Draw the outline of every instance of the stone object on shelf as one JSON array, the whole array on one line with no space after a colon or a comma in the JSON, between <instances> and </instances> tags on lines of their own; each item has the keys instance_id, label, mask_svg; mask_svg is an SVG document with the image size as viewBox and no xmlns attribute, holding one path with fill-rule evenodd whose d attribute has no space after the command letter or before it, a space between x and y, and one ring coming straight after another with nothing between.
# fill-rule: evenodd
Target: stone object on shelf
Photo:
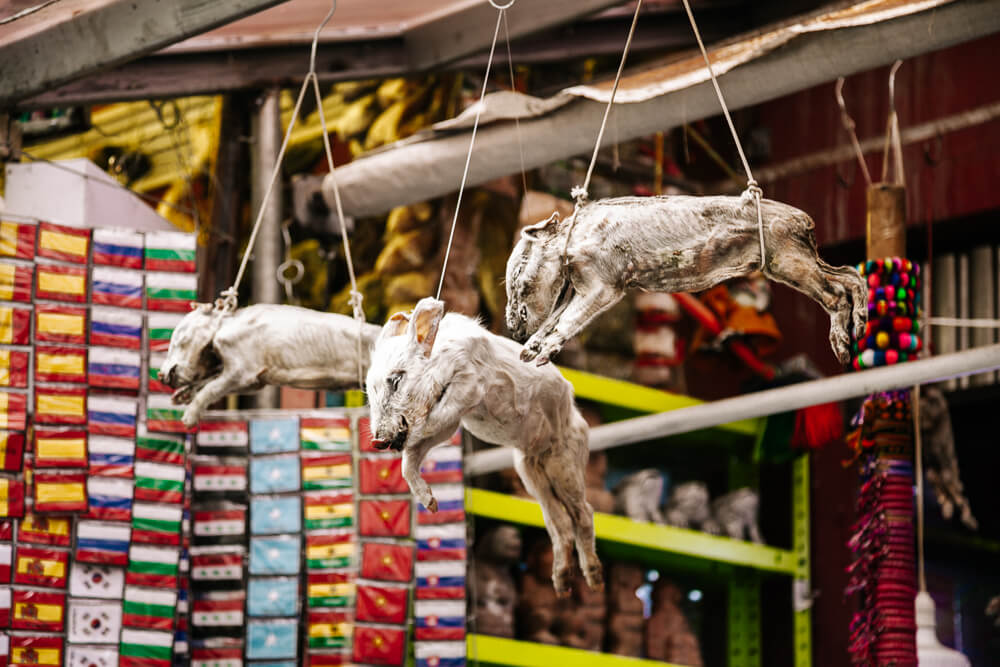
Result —
<instances>
[{"instance_id":1,"label":"stone object on shelf","mask_svg":"<svg viewBox=\"0 0 1000 667\"><path fill-rule=\"evenodd\" d=\"M516 608L517 634L520 639L546 644L557 645L561 642L556 632L557 628L559 601L551 582L553 555L550 540L546 537L539 537L528 549L525 554L526 569L523 573L520 582L518 603Z\"/></svg>"},{"instance_id":2,"label":"stone object on shelf","mask_svg":"<svg viewBox=\"0 0 1000 667\"><path fill-rule=\"evenodd\" d=\"M477 540L472 571L475 582L474 614L476 631L481 634L510 638L514 637L514 613L518 598L516 586L510 568L520 557L522 543L519 528L509 524L500 524L490 529Z\"/></svg>"},{"instance_id":3,"label":"stone object on shelf","mask_svg":"<svg viewBox=\"0 0 1000 667\"><path fill-rule=\"evenodd\" d=\"M645 620L643 613L643 602L636 596L636 591L644 582L642 569L638 564L619 562L610 565L608 580L608 613L607 622L608 652L619 655L637 657L642 656Z\"/></svg>"},{"instance_id":4,"label":"stone object on shelf","mask_svg":"<svg viewBox=\"0 0 1000 667\"><path fill-rule=\"evenodd\" d=\"M612 493L607 490L605 483L605 478L607 471L607 455L604 451L590 452L588 463L585 470L586 498L596 512L611 513L615 510L615 499Z\"/></svg>"},{"instance_id":5,"label":"stone object on shelf","mask_svg":"<svg viewBox=\"0 0 1000 667\"><path fill-rule=\"evenodd\" d=\"M703 663L699 643L680 607L682 592L673 582L662 578L654 584L652 594L652 613L646 623L645 638L645 654L648 659L662 661L692 667L701 667Z\"/></svg>"},{"instance_id":6,"label":"stone object on shelf","mask_svg":"<svg viewBox=\"0 0 1000 667\"><path fill-rule=\"evenodd\" d=\"M764 543L758 524L759 495L748 486L731 492L713 501L712 505L713 517L722 530L723 534L733 539L743 540L747 539L756 543Z\"/></svg>"},{"instance_id":7,"label":"stone object on shelf","mask_svg":"<svg viewBox=\"0 0 1000 667\"><path fill-rule=\"evenodd\" d=\"M651 522L661 524L665 522L664 517L660 510L660 501L664 486L664 479L662 473L656 469L643 469L627 476L614 488L616 513L624 515L635 521Z\"/></svg>"},{"instance_id":8,"label":"stone object on shelf","mask_svg":"<svg viewBox=\"0 0 1000 667\"><path fill-rule=\"evenodd\" d=\"M708 488L703 482L697 481L681 483L673 488L668 502L665 509L665 520L668 525L681 528L699 529L712 534L718 534L720 530L712 515Z\"/></svg>"}]
</instances>

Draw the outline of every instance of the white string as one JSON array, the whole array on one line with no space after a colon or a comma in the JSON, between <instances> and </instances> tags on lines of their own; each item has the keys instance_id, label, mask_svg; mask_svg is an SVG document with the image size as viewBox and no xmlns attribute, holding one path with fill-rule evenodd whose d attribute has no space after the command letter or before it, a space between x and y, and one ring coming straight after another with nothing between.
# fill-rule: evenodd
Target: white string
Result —
<instances>
[{"instance_id":1,"label":"white string","mask_svg":"<svg viewBox=\"0 0 1000 667\"><path fill-rule=\"evenodd\" d=\"M505 11L503 14L503 23L506 47L508 58L508 65L511 83L512 92L517 92L512 57L508 24ZM514 118L519 150L521 172L523 192L527 192L528 188L527 183L523 145L520 127L519 118L516 114Z\"/></svg>"},{"instance_id":2,"label":"white string","mask_svg":"<svg viewBox=\"0 0 1000 667\"><path fill-rule=\"evenodd\" d=\"M980 318L963 318L941 317L930 317L926 319L930 325L939 326L981 328L1000 328L1000 319Z\"/></svg>"},{"instance_id":3,"label":"white string","mask_svg":"<svg viewBox=\"0 0 1000 667\"><path fill-rule=\"evenodd\" d=\"M587 200L589 193L589 186L598 156L599 151L610 113L620 82L631 44L643 0L638 0L631 25L627 37L622 56L610 96L603 116L596 143L583 185L574 187L571 191L571 195L576 201L577 207ZM569 231L572 232L572 223ZM575 223L575 214L573 221Z\"/></svg>"},{"instance_id":4,"label":"white string","mask_svg":"<svg viewBox=\"0 0 1000 667\"><path fill-rule=\"evenodd\" d=\"M485 106L485 99L493 58L502 20L506 9L512 5L514 0L503 6L496 5L493 0L489 0L490 4L498 8L497 20L482 87L480 98L477 102L477 107L466 160L456 202L453 219L447 245L436 295L436 299L440 300L440 298L460 209L462 198L466 184L475 140L482 111Z\"/></svg>"},{"instance_id":5,"label":"white string","mask_svg":"<svg viewBox=\"0 0 1000 667\"><path fill-rule=\"evenodd\" d=\"M762 271L766 266L766 261L764 235L761 204L762 191L758 183L753 177L749 163L746 157L717 80L690 6L689 0L683 0L684 6L711 79L713 85L732 136L747 177L747 187L745 192L752 195L756 203L757 211Z\"/></svg>"}]
</instances>

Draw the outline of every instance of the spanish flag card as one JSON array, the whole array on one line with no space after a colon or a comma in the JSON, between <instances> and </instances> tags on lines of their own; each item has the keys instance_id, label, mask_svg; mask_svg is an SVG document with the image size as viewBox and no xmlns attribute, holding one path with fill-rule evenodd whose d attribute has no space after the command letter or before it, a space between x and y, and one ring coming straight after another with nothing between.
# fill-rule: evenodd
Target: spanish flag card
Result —
<instances>
[{"instance_id":1,"label":"spanish flag card","mask_svg":"<svg viewBox=\"0 0 1000 667\"><path fill-rule=\"evenodd\" d=\"M14 430L24 430L26 426L27 401L28 395L23 393L16 393L4 391L0 391L0 428Z\"/></svg>"},{"instance_id":2,"label":"spanish flag card","mask_svg":"<svg viewBox=\"0 0 1000 667\"><path fill-rule=\"evenodd\" d=\"M25 483L21 480L6 478L0 478L0 518L18 518L24 516Z\"/></svg>"},{"instance_id":3,"label":"spanish flag card","mask_svg":"<svg viewBox=\"0 0 1000 667\"><path fill-rule=\"evenodd\" d=\"M29 264L19 264L0 260L0 301L12 301L26 303L32 302L32 283L34 275L34 267Z\"/></svg>"},{"instance_id":4,"label":"spanish flag card","mask_svg":"<svg viewBox=\"0 0 1000 667\"><path fill-rule=\"evenodd\" d=\"M38 384L35 390L35 408L34 419L37 424L68 425L86 425L87 421L87 388L83 386L59 385L44 385Z\"/></svg>"},{"instance_id":5,"label":"spanish flag card","mask_svg":"<svg viewBox=\"0 0 1000 667\"><path fill-rule=\"evenodd\" d=\"M0 349L0 387L26 388L30 353L26 350L22 350Z\"/></svg>"},{"instance_id":6,"label":"spanish flag card","mask_svg":"<svg viewBox=\"0 0 1000 667\"><path fill-rule=\"evenodd\" d=\"M64 593L18 589L14 589L13 594L13 609L11 617L11 627L15 630L31 630L51 632L62 632L65 620L66 597Z\"/></svg>"},{"instance_id":7,"label":"spanish flag card","mask_svg":"<svg viewBox=\"0 0 1000 667\"><path fill-rule=\"evenodd\" d=\"M35 294L36 298L75 303L86 303L88 290L87 270L85 266L73 266L38 263L37 268L37 284Z\"/></svg>"},{"instance_id":8,"label":"spanish flag card","mask_svg":"<svg viewBox=\"0 0 1000 667\"><path fill-rule=\"evenodd\" d=\"M35 443L35 468L88 468L87 445L87 432L83 429L50 428L42 427L34 429Z\"/></svg>"},{"instance_id":9,"label":"spanish flag card","mask_svg":"<svg viewBox=\"0 0 1000 667\"><path fill-rule=\"evenodd\" d=\"M70 227L44 222L39 224L37 256L80 264L86 264L89 258L90 242L90 229L84 228Z\"/></svg>"},{"instance_id":10,"label":"spanish flag card","mask_svg":"<svg viewBox=\"0 0 1000 667\"><path fill-rule=\"evenodd\" d=\"M29 546L19 545L17 549L14 576L14 584L64 589L67 583L69 564L69 552L62 550Z\"/></svg>"},{"instance_id":11,"label":"spanish flag card","mask_svg":"<svg viewBox=\"0 0 1000 667\"><path fill-rule=\"evenodd\" d=\"M88 500L86 488L88 475L84 472L48 472L36 471L33 477L34 485L34 507L36 512L85 512L88 508Z\"/></svg>"},{"instance_id":12,"label":"spanish flag card","mask_svg":"<svg viewBox=\"0 0 1000 667\"><path fill-rule=\"evenodd\" d=\"M10 636L10 665L28 665L50 667L60 667L63 663L64 637L52 635L21 634Z\"/></svg>"},{"instance_id":13,"label":"spanish flag card","mask_svg":"<svg viewBox=\"0 0 1000 667\"><path fill-rule=\"evenodd\" d=\"M87 348L66 346L38 345L35 350L35 379L39 382L46 382L84 384L87 382Z\"/></svg>"},{"instance_id":14,"label":"spanish flag card","mask_svg":"<svg viewBox=\"0 0 1000 667\"><path fill-rule=\"evenodd\" d=\"M0 256L31 260L35 254L35 243L37 228L37 223L17 222L6 220L0 220Z\"/></svg>"},{"instance_id":15,"label":"spanish flag card","mask_svg":"<svg viewBox=\"0 0 1000 667\"><path fill-rule=\"evenodd\" d=\"M20 471L23 465L25 438L25 433L5 431L0 431L0 470L7 472L16 472Z\"/></svg>"},{"instance_id":16,"label":"spanish flag card","mask_svg":"<svg viewBox=\"0 0 1000 667\"><path fill-rule=\"evenodd\" d=\"M48 303L37 303L35 307L35 342L54 343L65 343L81 345L86 344L87 322L87 310L85 306L76 306Z\"/></svg>"},{"instance_id":17,"label":"spanish flag card","mask_svg":"<svg viewBox=\"0 0 1000 667\"><path fill-rule=\"evenodd\" d=\"M31 309L27 307L19 307L9 304L0 305L0 344L11 345L30 345L30 331Z\"/></svg>"},{"instance_id":18,"label":"spanish flag card","mask_svg":"<svg viewBox=\"0 0 1000 667\"><path fill-rule=\"evenodd\" d=\"M72 523L70 517L49 517L33 513L27 513L24 519L19 523L18 534L18 542L23 543L38 544L62 547L69 547L71 542L71 527Z\"/></svg>"}]
</instances>

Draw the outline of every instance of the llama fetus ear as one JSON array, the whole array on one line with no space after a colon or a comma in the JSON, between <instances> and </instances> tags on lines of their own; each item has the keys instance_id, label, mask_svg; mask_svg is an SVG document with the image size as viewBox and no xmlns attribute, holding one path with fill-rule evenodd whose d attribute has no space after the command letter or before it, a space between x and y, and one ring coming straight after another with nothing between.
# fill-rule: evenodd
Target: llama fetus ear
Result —
<instances>
[{"instance_id":1,"label":"llama fetus ear","mask_svg":"<svg viewBox=\"0 0 1000 667\"><path fill-rule=\"evenodd\" d=\"M409 324L409 329L411 336L411 341L425 357L429 357L433 348L440 322L444 314L444 302L429 297L421 300L416 306Z\"/></svg>"},{"instance_id":2,"label":"llama fetus ear","mask_svg":"<svg viewBox=\"0 0 1000 667\"><path fill-rule=\"evenodd\" d=\"M558 212L554 212L550 217L545 220L523 228L521 232L521 236L530 240L535 240L547 234L555 233L560 217Z\"/></svg>"},{"instance_id":3,"label":"llama fetus ear","mask_svg":"<svg viewBox=\"0 0 1000 667\"><path fill-rule=\"evenodd\" d=\"M410 320L409 314L404 312L397 312L390 317L382 328L379 338L379 340L401 335L405 332Z\"/></svg>"}]
</instances>

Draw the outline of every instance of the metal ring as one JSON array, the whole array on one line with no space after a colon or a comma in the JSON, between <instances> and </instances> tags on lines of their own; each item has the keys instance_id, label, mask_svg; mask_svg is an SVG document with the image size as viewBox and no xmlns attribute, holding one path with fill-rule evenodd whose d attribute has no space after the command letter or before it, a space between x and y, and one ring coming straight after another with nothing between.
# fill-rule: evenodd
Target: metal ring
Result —
<instances>
[{"instance_id":1,"label":"metal ring","mask_svg":"<svg viewBox=\"0 0 1000 667\"><path fill-rule=\"evenodd\" d=\"M489 4L496 9L501 10L505 10L509 8L514 4L516 0L511 0L505 5L500 5L494 0L488 0Z\"/></svg>"},{"instance_id":2,"label":"metal ring","mask_svg":"<svg viewBox=\"0 0 1000 667\"><path fill-rule=\"evenodd\" d=\"M284 261L277 269L277 275L279 281L292 284L296 284L301 280L304 275L304 266L302 262L296 259ZM290 268L294 268L295 272L292 277L285 276L285 272Z\"/></svg>"}]
</instances>

